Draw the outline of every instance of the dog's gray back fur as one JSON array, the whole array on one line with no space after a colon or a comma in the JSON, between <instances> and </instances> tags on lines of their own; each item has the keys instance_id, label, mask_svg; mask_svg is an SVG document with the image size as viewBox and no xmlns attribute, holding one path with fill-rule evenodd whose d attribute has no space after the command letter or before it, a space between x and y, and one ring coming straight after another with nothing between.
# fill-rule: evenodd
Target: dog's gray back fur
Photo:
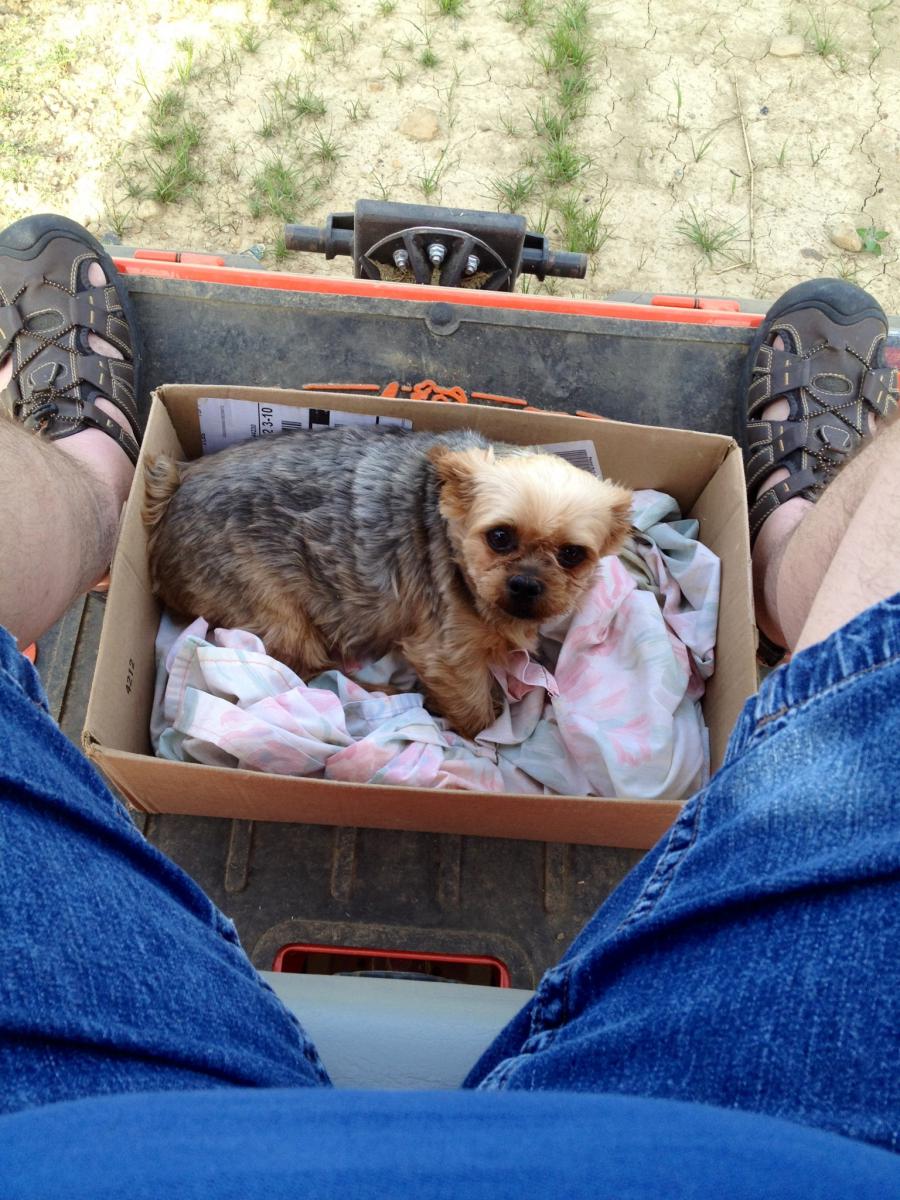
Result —
<instances>
[{"instance_id":1,"label":"dog's gray back fur","mask_svg":"<svg viewBox=\"0 0 900 1200\"><path fill-rule=\"evenodd\" d=\"M445 434L413 433L393 427L347 427L317 432L300 431L237 446L181 467L182 480L150 538L151 569L157 592L171 606L216 623L237 623L243 610L253 616L255 579L274 576L288 598L302 579L304 595L315 597L315 618L325 634L348 653L381 649L372 645L373 605L385 609L384 649L404 631L391 627L389 599L411 591L424 603L440 604L439 593L466 586L455 565L439 505L439 485L427 452L440 443L457 450L494 445L494 451L516 453L519 449L490 443L472 430ZM213 595L224 596L222 612L204 611Z\"/></svg>"}]
</instances>

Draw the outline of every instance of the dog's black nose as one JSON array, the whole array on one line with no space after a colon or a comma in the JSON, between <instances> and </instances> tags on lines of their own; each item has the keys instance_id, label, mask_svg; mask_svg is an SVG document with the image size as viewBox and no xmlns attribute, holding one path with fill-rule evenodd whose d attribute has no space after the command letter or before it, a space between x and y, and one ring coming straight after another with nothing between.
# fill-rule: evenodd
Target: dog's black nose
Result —
<instances>
[{"instance_id":1,"label":"dog's black nose","mask_svg":"<svg viewBox=\"0 0 900 1200\"><path fill-rule=\"evenodd\" d=\"M508 591L514 597L520 599L535 599L543 593L544 585L540 579L532 575L520 575L511 576L507 582Z\"/></svg>"}]
</instances>

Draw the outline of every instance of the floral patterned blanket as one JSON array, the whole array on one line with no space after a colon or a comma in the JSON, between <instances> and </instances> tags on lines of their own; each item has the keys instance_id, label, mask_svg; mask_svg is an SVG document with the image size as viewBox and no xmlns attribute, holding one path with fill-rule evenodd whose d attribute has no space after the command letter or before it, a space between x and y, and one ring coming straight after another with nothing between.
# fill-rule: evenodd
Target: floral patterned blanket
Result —
<instances>
[{"instance_id":1,"label":"floral patterned blanket","mask_svg":"<svg viewBox=\"0 0 900 1200\"><path fill-rule=\"evenodd\" d=\"M697 539L697 521L683 520L673 499L661 492L637 491L633 516L636 533L622 555L601 560L591 592L577 614L543 627L538 659L516 651L494 672L507 698L499 718L472 742L459 736L426 710L409 667L396 653L362 666L353 676L329 670L305 683L283 664L267 656L261 640L243 630L210 629L201 618L184 628L164 615L157 639L157 680L151 732L155 753L168 759L335 780L439 788L641 798L680 797L705 784L708 776L708 745L699 701L713 669L719 592L719 559ZM400 690L389 694L371 690L385 684Z\"/></svg>"}]
</instances>

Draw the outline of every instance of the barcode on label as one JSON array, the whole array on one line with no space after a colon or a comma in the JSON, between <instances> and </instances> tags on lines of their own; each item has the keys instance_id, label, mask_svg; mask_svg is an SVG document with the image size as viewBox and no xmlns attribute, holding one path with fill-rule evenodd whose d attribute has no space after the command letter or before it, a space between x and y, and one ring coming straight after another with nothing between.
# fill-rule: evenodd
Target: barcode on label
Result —
<instances>
[{"instance_id":1,"label":"barcode on label","mask_svg":"<svg viewBox=\"0 0 900 1200\"><path fill-rule=\"evenodd\" d=\"M577 442L550 444L539 448L563 458L577 468L582 469L599 478L603 478L595 447L591 441L578 441Z\"/></svg>"}]
</instances>

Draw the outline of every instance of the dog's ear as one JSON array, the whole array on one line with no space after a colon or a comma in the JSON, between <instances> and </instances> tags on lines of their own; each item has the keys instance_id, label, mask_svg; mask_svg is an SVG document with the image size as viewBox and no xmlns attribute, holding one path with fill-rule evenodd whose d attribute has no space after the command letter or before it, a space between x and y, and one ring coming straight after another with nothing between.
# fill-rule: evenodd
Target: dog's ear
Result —
<instances>
[{"instance_id":1,"label":"dog's ear","mask_svg":"<svg viewBox=\"0 0 900 1200\"><path fill-rule=\"evenodd\" d=\"M461 518L468 512L474 499L478 474L487 465L493 461L493 451L489 448L474 448L463 450L455 450L445 445L438 444L426 453L433 466L441 487L440 511L448 518Z\"/></svg>"},{"instance_id":2,"label":"dog's ear","mask_svg":"<svg viewBox=\"0 0 900 1200\"><path fill-rule=\"evenodd\" d=\"M609 507L610 529L606 542L600 553L601 557L618 553L621 549L632 527L632 517L633 495L629 489L609 481L604 482Z\"/></svg>"}]
</instances>

